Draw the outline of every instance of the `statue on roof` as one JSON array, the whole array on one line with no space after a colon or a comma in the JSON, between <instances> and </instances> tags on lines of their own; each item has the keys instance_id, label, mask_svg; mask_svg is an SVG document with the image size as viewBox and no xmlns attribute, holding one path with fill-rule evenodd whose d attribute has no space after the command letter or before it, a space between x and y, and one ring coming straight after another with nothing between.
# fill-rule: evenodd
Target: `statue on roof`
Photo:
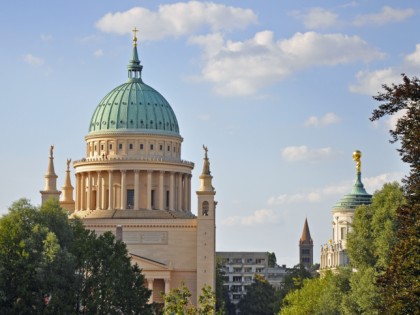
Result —
<instances>
[{"instance_id":1,"label":"statue on roof","mask_svg":"<svg viewBox=\"0 0 420 315\"><path fill-rule=\"evenodd\" d=\"M50 158L53 158L53 155L54 145L51 145L50 148Z\"/></svg>"},{"instance_id":2,"label":"statue on roof","mask_svg":"<svg viewBox=\"0 0 420 315\"><path fill-rule=\"evenodd\" d=\"M208 158L207 155L208 150L207 146L203 145L203 148L205 152L205 158L207 159Z\"/></svg>"},{"instance_id":3,"label":"statue on roof","mask_svg":"<svg viewBox=\"0 0 420 315\"><path fill-rule=\"evenodd\" d=\"M357 150L353 152L353 159L356 163L356 169L359 174L361 171L361 155L362 157L361 151Z\"/></svg>"},{"instance_id":4,"label":"statue on roof","mask_svg":"<svg viewBox=\"0 0 420 315\"><path fill-rule=\"evenodd\" d=\"M67 165L67 170L69 170L71 161L71 159L67 159L66 163Z\"/></svg>"}]
</instances>

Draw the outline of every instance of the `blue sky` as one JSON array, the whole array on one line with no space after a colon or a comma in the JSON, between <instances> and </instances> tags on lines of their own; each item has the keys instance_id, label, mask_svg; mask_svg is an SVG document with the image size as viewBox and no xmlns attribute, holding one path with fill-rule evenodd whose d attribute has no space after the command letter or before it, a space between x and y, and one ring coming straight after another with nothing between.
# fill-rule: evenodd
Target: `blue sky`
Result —
<instances>
[{"instance_id":1,"label":"blue sky","mask_svg":"<svg viewBox=\"0 0 420 315\"><path fill-rule=\"evenodd\" d=\"M367 119L378 104L371 97L379 92L383 83L400 82L400 73L419 76L420 66L420 43L415 33L420 27L419 1L265 1L181 2L121 1L99 0L85 1L18 0L3 3L0 14L1 66L0 86L2 95L0 213L6 213L11 203L21 197L28 197L35 205L40 203L39 190L43 189L50 144L55 144L55 167L62 187L66 158L79 159L85 155L85 137L93 110L105 94L126 80L126 66L131 54L131 30L135 25L139 30L139 55L143 65L143 80L167 98L176 113L184 141L183 158L196 163L192 185L194 191L199 187L198 177L202 164L202 144L207 144L219 203L217 217L217 251L274 251L280 264L295 265L298 261L298 242L307 216L314 243L315 261L319 261L319 247L331 237L331 208L342 195L350 191L356 173L352 153L356 148L362 151L362 174L366 189L372 193L386 182L400 179L408 170L401 162L395 146L388 142L393 119L372 123Z\"/></svg>"}]
</instances>

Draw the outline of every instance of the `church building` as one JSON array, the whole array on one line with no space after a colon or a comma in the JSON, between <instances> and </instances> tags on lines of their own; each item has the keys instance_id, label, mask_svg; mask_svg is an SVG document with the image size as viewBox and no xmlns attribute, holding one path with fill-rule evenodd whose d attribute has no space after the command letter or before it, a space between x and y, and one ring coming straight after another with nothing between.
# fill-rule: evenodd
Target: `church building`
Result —
<instances>
[{"instance_id":1,"label":"church building","mask_svg":"<svg viewBox=\"0 0 420 315\"><path fill-rule=\"evenodd\" d=\"M310 268L313 264L313 241L311 237L311 236L307 219L305 219L302 235L299 241L299 263L305 267L306 268Z\"/></svg>"},{"instance_id":2,"label":"church building","mask_svg":"<svg viewBox=\"0 0 420 315\"><path fill-rule=\"evenodd\" d=\"M41 193L43 202L50 197L58 199L61 193L60 205L69 211L71 217L79 217L85 226L99 234L110 231L119 239L125 242L133 262L138 264L147 281L146 286L153 291L150 302L162 302L161 293L185 284L192 294L192 301L196 303L203 287L208 284L215 290L215 232L216 192L213 186L207 147L203 146L204 157L199 189L196 193L197 203L197 216L192 213L191 194L192 184L191 180L194 163L182 159L181 154L182 139L175 113L165 98L156 90L144 83L142 76L142 66L138 57L136 32L135 28L131 60L128 65L128 80L105 95L93 112L86 140L86 157L73 162L75 177L75 188L71 185L70 166L71 160L67 160L67 168L62 191L57 191L53 158L53 146L51 146L45 188Z\"/></svg>"},{"instance_id":3,"label":"church building","mask_svg":"<svg viewBox=\"0 0 420 315\"><path fill-rule=\"evenodd\" d=\"M355 212L357 206L363 205L367 205L371 203L372 195L367 193L361 180L361 152L357 149L353 154L353 159L356 163L356 179L351 193L347 194L338 202L337 202L332 210L332 239L330 239L328 243L321 246L320 269L321 275L324 270L334 270L340 267L347 266L349 263L349 258L346 252L347 246L346 242L347 234L350 230Z\"/></svg>"}]
</instances>

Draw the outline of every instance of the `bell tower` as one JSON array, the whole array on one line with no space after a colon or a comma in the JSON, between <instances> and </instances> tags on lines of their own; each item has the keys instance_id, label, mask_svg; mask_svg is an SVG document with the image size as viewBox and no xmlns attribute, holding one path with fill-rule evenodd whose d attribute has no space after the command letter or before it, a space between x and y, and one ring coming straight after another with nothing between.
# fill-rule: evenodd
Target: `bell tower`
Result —
<instances>
[{"instance_id":1,"label":"bell tower","mask_svg":"<svg viewBox=\"0 0 420 315\"><path fill-rule=\"evenodd\" d=\"M215 291L215 269L216 265L215 256L215 215L217 203L214 198L216 192L212 184L212 178L210 170L210 163L207 155L208 151L207 147L203 145L204 153L204 161L202 173L200 176L200 187L197 193L198 204L197 223L197 298L201 293L201 289L208 284Z\"/></svg>"}]
</instances>

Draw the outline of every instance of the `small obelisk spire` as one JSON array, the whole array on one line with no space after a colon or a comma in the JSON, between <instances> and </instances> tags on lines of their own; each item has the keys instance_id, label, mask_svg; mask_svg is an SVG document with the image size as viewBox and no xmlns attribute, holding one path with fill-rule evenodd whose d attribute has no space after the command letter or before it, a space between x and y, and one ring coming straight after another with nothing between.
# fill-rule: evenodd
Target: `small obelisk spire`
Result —
<instances>
[{"instance_id":1,"label":"small obelisk spire","mask_svg":"<svg viewBox=\"0 0 420 315\"><path fill-rule=\"evenodd\" d=\"M53 198L58 200L61 193L61 191L58 191L57 188L56 184L58 176L56 174L54 168L54 161L53 163L54 158L53 155L54 145L50 145L50 153L47 171L44 177L45 179L45 187L43 191L40 191L42 200L42 204L44 204L46 200L50 199L48 198Z\"/></svg>"}]
</instances>

